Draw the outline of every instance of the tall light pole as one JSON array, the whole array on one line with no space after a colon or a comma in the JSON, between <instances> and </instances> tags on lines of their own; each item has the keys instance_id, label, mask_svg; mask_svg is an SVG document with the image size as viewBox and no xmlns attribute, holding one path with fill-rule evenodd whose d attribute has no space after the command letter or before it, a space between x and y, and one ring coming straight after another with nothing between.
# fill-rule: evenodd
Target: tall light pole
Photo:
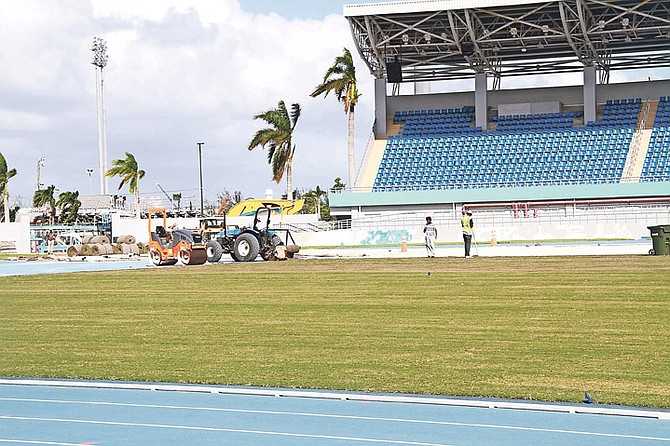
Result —
<instances>
[{"instance_id":1,"label":"tall light pole","mask_svg":"<svg viewBox=\"0 0 670 446\"><path fill-rule=\"evenodd\" d=\"M204 207L203 190L203 186L202 163L202 146L206 143L202 142L197 143L198 148L199 170L199 176L200 198L200 203L201 217L204 217Z\"/></svg>"},{"instance_id":2,"label":"tall light pole","mask_svg":"<svg viewBox=\"0 0 670 446\"><path fill-rule=\"evenodd\" d=\"M43 168L45 164L45 159L44 157L40 157L37 162L37 190L41 190L42 185L41 182L41 168Z\"/></svg>"},{"instance_id":3,"label":"tall light pole","mask_svg":"<svg viewBox=\"0 0 670 446\"><path fill-rule=\"evenodd\" d=\"M107 153L106 130L106 120L104 102L103 81L103 68L106 66L108 59L106 52L107 46L105 40L94 36L92 50L94 54L92 63L96 68L96 97L98 124L99 162L100 186L100 195L108 195L108 179L105 174L107 170Z\"/></svg>"},{"instance_id":4,"label":"tall light pole","mask_svg":"<svg viewBox=\"0 0 670 446\"><path fill-rule=\"evenodd\" d=\"M91 181L92 174L94 171L95 170L91 168L87 168L86 171L88 175L89 181L89 194L92 195L92 179Z\"/></svg>"}]
</instances>

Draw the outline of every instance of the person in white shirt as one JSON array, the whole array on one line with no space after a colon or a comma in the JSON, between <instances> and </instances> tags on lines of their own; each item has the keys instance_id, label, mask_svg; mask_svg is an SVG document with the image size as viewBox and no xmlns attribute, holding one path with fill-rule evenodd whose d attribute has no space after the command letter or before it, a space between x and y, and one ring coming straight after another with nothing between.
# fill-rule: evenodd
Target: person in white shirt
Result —
<instances>
[{"instance_id":1,"label":"person in white shirt","mask_svg":"<svg viewBox=\"0 0 670 446\"><path fill-rule=\"evenodd\" d=\"M427 252L428 257L435 257L435 243L437 236L437 230L433 223L431 217L426 217L426 224L424 227L423 231L425 235L425 244Z\"/></svg>"}]
</instances>

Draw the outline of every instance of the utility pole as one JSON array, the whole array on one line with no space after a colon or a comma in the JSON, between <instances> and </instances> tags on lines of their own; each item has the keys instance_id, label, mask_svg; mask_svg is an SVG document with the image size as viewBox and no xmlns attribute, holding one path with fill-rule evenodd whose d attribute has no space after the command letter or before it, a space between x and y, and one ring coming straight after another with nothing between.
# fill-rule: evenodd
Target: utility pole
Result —
<instances>
[{"instance_id":1,"label":"utility pole","mask_svg":"<svg viewBox=\"0 0 670 446\"><path fill-rule=\"evenodd\" d=\"M204 209L203 186L202 163L202 146L206 143L202 142L196 143L198 147L199 169L199 176L200 198L200 206L201 214L200 212L201 217L204 217Z\"/></svg>"},{"instance_id":2,"label":"utility pole","mask_svg":"<svg viewBox=\"0 0 670 446\"><path fill-rule=\"evenodd\" d=\"M96 68L96 97L98 124L99 165L100 185L100 195L108 195L108 179L105 175L107 171L107 153L106 130L106 121L104 101L103 81L103 68L107 65L108 57L106 53L107 47L105 40L94 36L92 50L94 54L92 63Z\"/></svg>"}]
</instances>

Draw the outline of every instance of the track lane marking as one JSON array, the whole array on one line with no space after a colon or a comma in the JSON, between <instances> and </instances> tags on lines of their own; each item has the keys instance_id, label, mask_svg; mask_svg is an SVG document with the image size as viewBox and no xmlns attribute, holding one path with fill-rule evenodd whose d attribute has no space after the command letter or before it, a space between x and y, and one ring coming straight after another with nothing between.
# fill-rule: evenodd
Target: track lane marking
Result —
<instances>
[{"instance_id":1,"label":"track lane marking","mask_svg":"<svg viewBox=\"0 0 670 446\"><path fill-rule=\"evenodd\" d=\"M238 433L299 438L327 439L331 440L352 441L383 444L405 445L412 446L453 446L455 445L443 443L420 442L397 440L391 440L370 438L311 434L306 434L287 432L226 428L163 424L122 422L87 420L52 418L30 417L0 416L0 419L7 419L25 421L50 422L60 423L81 424L113 426L171 429L216 432Z\"/></svg>"},{"instance_id":2,"label":"track lane marking","mask_svg":"<svg viewBox=\"0 0 670 446\"><path fill-rule=\"evenodd\" d=\"M0 439L0 443L23 444L39 445L58 446L73 446L92 445L96 443L72 443L54 442L48 441L28 440L6 439Z\"/></svg>"},{"instance_id":3,"label":"track lane marking","mask_svg":"<svg viewBox=\"0 0 670 446\"><path fill-rule=\"evenodd\" d=\"M349 419L353 420L376 421L444 426L469 427L487 429L514 430L520 431L554 433L611 438L618 438L670 442L670 437L658 437L583 431L563 429L537 428L533 427L489 424L410 419L347 415L326 414L303 412L275 411L263 410L243 409L213 408L188 406L147 404L125 403L119 403L100 401L54 400L46 399L13 398L0 398L0 401L9 401L66 404L112 406L176 410L185 410L236 413L243 413L265 415L300 416L318 418ZM14 418L9 416L0 416L0 419L7 418Z\"/></svg>"}]
</instances>

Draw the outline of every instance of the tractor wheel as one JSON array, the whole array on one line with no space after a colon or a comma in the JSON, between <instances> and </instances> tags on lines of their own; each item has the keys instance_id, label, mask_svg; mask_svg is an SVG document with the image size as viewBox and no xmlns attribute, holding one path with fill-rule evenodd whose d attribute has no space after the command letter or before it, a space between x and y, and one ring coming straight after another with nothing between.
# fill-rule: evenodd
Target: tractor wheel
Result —
<instances>
[{"instance_id":1,"label":"tractor wheel","mask_svg":"<svg viewBox=\"0 0 670 446\"><path fill-rule=\"evenodd\" d=\"M255 260L259 253L259 243L257 238L253 234L243 233L236 238L234 248L234 254L241 262L247 262Z\"/></svg>"},{"instance_id":2,"label":"tractor wheel","mask_svg":"<svg viewBox=\"0 0 670 446\"><path fill-rule=\"evenodd\" d=\"M221 258L223 253L223 249L221 245L215 240L210 240L206 245L207 261L211 263L217 263Z\"/></svg>"},{"instance_id":3,"label":"tractor wheel","mask_svg":"<svg viewBox=\"0 0 670 446\"><path fill-rule=\"evenodd\" d=\"M161 254L157 249L150 249L149 254L151 261L155 266L159 266L162 265L162 261Z\"/></svg>"}]
</instances>

